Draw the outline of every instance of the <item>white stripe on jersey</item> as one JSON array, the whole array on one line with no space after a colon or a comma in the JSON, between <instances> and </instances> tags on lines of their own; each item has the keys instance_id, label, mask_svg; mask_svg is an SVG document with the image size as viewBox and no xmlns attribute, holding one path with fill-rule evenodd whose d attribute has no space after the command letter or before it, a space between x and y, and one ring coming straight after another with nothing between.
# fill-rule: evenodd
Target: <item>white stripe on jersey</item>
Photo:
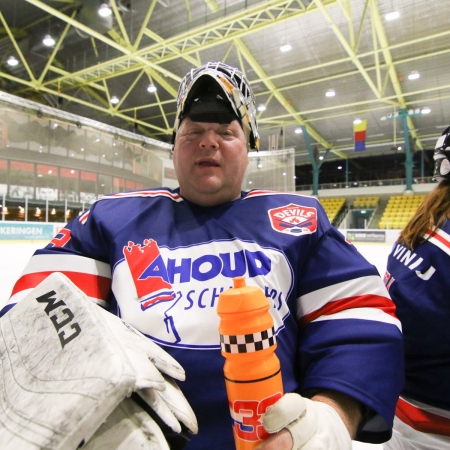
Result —
<instances>
[{"instance_id":1,"label":"white stripe on jersey","mask_svg":"<svg viewBox=\"0 0 450 450\"><path fill-rule=\"evenodd\" d=\"M373 295L391 298L381 281L379 276L374 275L354 279L332 285L309 293L302 296L297 300L298 312L298 319L321 308L331 301L337 301L345 298L366 295Z\"/></svg>"},{"instance_id":2,"label":"white stripe on jersey","mask_svg":"<svg viewBox=\"0 0 450 450\"><path fill-rule=\"evenodd\" d=\"M34 255L30 260L23 272L22 275L39 272L64 272L66 271L97 275L102 277L111 278L111 270L109 264L105 263L86 257L70 254L56 254L48 254Z\"/></svg>"},{"instance_id":3,"label":"white stripe on jersey","mask_svg":"<svg viewBox=\"0 0 450 450\"><path fill-rule=\"evenodd\" d=\"M146 191L135 191L119 193L108 195L102 196L99 201L107 199L113 199L139 197L159 197L157 196L167 197L176 202L180 202L184 201L182 197L178 193L173 193L167 190L158 190L152 191L148 190Z\"/></svg>"}]
</instances>

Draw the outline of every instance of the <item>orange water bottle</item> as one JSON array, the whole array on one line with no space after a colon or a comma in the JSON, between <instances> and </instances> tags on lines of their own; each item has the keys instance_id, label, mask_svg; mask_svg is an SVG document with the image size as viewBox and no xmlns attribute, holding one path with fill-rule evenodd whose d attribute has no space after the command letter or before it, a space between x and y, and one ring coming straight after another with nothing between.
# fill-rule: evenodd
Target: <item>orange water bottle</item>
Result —
<instances>
[{"instance_id":1,"label":"orange water bottle","mask_svg":"<svg viewBox=\"0 0 450 450\"><path fill-rule=\"evenodd\" d=\"M269 436L262 425L262 419L268 407L274 404L283 394L283 390L280 363L275 353L276 343L273 319L269 312L270 303L260 288L253 286L246 286L244 276L233 278L234 287L221 293L218 304L218 313L220 317L219 329L221 345L221 353L225 358L224 373L235 442L236 450L247 450L254 449L258 444Z\"/></svg>"}]
</instances>

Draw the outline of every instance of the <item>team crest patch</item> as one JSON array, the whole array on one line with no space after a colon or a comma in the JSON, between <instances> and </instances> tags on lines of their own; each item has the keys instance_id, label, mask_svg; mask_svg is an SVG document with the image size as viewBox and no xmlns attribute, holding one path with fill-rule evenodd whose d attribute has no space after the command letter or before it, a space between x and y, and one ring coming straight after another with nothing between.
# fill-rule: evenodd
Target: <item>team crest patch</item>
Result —
<instances>
[{"instance_id":1,"label":"team crest patch","mask_svg":"<svg viewBox=\"0 0 450 450\"><path fill-rule=\"evenodd\" d=\"M310 234L316 232L317 226L317 212L316 208L307 207L294 204L292 204L268 210L268 212L272 228L277 231L285 234L298 235Z\"/></svg>"},{"instance_id":2,"label":"team crest patch","mask_svg":"<svg viewBox=\"0 0 450 450\"><path fill-rule=\"evenodd\" d=\"M149 239L145 239L142 245L129 241L128 245L124 246L123 251L126 260L130 269L136 289L137 294L143 311L161 302L171 302L175 297L171 284L168 279L167 270L163 261L156 241Z\"/></svg>"}]
</instances>

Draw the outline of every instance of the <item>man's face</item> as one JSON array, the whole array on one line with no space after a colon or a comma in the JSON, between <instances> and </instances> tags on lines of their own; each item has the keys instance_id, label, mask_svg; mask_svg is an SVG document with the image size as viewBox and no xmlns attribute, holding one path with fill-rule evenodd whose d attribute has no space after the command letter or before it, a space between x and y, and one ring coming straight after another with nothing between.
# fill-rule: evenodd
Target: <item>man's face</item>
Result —
<instances>
[{"instance_id":1,"label":"man's face","mask_svg":"<svg viewBox=\"0 0 450 450\"><path fill-rule=\"evenodd\" d=\"M183 197L201 206L211 206L234 200L240 197L241 186L248 163L246 137L238 121L234 120L229 124L223 124L203 122L193 122L189 117L184 119L176 135L173 158L174 166L180 186L180 192Z\"/></svg>"}]
</instances>

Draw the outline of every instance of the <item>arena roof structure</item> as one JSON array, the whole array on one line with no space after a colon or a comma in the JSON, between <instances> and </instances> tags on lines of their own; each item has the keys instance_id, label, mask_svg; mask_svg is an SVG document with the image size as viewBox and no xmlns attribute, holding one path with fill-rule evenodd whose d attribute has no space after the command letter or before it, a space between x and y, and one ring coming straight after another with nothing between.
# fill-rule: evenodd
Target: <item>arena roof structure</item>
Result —
<instances>
[{"instance_id":1,"label":"arena roof structure","mask_svg":"<svg viewBox=\"0 0 450 450\"><path fill-rule=\"evenodd\" d=\"M450 32L447 15L440 2L433 0L60 0L2 0L0 16L0 89L8 93L166 142L171 140L178 84L188 69L209 61L222 61L242 69L253 87L260 110L258 116L262 148L295 148L296 164L307 164L313 147L315 156L326 155L327 159L360 157L362 153L354 151L354 119L366 120L365 155L392 153L405 146L405 128L411 152L433 148L436 138L450 123Z\"/></svg>"}]
</instances>

